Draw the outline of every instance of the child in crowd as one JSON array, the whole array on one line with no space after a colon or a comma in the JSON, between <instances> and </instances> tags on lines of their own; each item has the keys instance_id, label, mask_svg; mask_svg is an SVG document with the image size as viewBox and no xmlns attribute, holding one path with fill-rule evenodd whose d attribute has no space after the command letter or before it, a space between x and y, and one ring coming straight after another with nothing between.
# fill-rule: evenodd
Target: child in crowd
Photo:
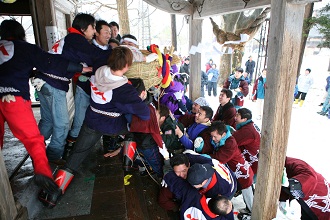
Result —
<instances>
[{"instance_id":1,"label":"child in crowd","mask_svg":"<svg viewBox=\"0 0 330 220\"><path fill-rule=\"evenodd\" d=\"M308 91L312 85L313 83L313 78L310 73L311 73L311 69L307 68L305 71L305 73L300 75L298 79L297 85L298 87L298 92L295 98L294 104L298 104L298 102L300 107L302 107L303 104Z\"/></svg>"}]
</instances>

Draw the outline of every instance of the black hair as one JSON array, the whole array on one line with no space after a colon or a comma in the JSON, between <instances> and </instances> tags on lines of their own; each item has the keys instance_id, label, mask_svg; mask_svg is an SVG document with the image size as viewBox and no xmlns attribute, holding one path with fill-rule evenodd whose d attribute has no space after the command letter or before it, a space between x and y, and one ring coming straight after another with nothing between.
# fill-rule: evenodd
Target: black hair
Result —
<instances>
[{"instance_id":1,"label":"black hair","mask_svg":"<svg viewBox=\"0 0 330 220\"><path fill-rule=\"evenodd\" d=\"M110 29L110 25L104 20L98 20L97 22L96 20L96 25L95 26L96 32L100 33L101 30L103 25L108 26Z\"/></svg>"},{"instance_id":2,"label":"black hair","mask_svg":"<svg viewBox=\"0 0 330 220\"><path fill-rule=\"evenodd\" d=\"M109 23L110 27L115 26L118 28L119 31L119 26L117 22L113 21Z\"/></svg>"},{"instance_id":3,"label":"black hair","mask_svg":"<svg viewBox=\"0 0 330 220\"><path fill-rule=\"evenodd\" d=\"M3 20L0 26L0 36L2 40L24 40L25 42L25 31L23 27L20 23L15 20Z\"/></svg>"},{"instance_id":4,"label":"black hair","mask_svg":"<svg viewBox=\"0 0 330 220\"><path fill-rule=\"evenodd\" d=\"M309 73L312 71L310 70L312 69L308 68L305 70L310 72Z\"/></svg>"},{"instance_id":5,"label":"black hair","mask_svg":"<svg viewBox=\"0 0 330 220\"><path fill-rule=\"evenodd\" d=\"M238 67L234 70L242 73L244 72L243 68L239 67Z\"/></svg>"},{"instance_id":6,"label":"black hair","mask_svg":"<svg viewBox=\"0 0 330 220\"><path fill-rule=\"evenodd\" d=\"M160 117L165 116L166 119L169 115L169 111L170 111L168 107L166 105L162 104L160 104L157 109L159 112Z\"/></svg>"},{"instance_id":7,"label":"black hair","mask_svg":"<svg viewBox=\"0 0 330 220\"><path fill-rule=\"evenodd\" d=\"M232 204L231 204L229 199L227 197L220 195L217 196L209 200L208 205L209 208L211 212L217 215L224 216L231 212L232 208Z\"/></svg>"},{"instance_id":8,"label":"black hair","mask_svg":"<svg viewBox=\"0 0 330 220\"><path fill-rule=\"evenodd\" d=\"M133 87L135 87L139 95L144 91L146 90L145 85L142 79L140 78L129 78L128 80L130 81Z\"/></svg>"},{"instance_id":9,"label":"black hair","mask_svg":"<svg viewBox=\"0 0 330 220\"><path fill-rule=\"evenodd\" d=\"M221 135L225 132L227 132L227 128L225 124L223 122L219 121L216 121L212 122L210 127L209 128L209 132L217 131L219 135Z\"/></svg>"},{"instance_id":10,"label":"black hair","mask_svg":"<svg viewBox=\"0 0 330 220\"><path fill-rule=\"evenodd\" d=\"M205 118L207 118L212 119L213 115L213 111L212 108L211 108L208 106L201 106L200 109L201 110L205 111Z\"/></svg>"},{"instance_id":11,"label":"black hair","mask_svg":"<svg viewBox=\"0 0 330 220\"><path fill-rule=\"evenodd\" d=\"M137 38L133 35L129 34L125 34L126 35L122 36L122 39L127 38L133 39L137 41Z\"/></svg>"},{"instance_id":12,"label":"black hair","mask_svg":"<svg viewBox=\"0 0 330 220\"><path fill-rule=\"evenodd\" d=\"M228 89L224 88L221 90L221 93L225 93L228 99L229 97L231 99L233 95L232 91Z\"/></svg>"},{"instance_id":13,"label":"black hair","mask_svg":"<svg viewBox=\"0 0 330 220\"><path fill-rule=\"evenodd\" d=\"M87 30L88 26L91 25L94 27L95 27L95 19L92 15L84 13L78 13L75 17L72 24L72 27L76 29L82 33L83 31Z\"/></svg>"},{"instance_id":14,"label":"black hair","mask_svg":"<svg viewBox=\"0 0 330 220\"><path fill-rule=\"evenodd\" d=\"M109 38L109 44L112 43L114 43L118 45L116 46L120 46L120 42L116 39L115 38L111 38L110 40Z\"/></svg>"},{"instance_id":15,"label":"black hair","mask_svg":"<svg viewBox=\"0 0 330 220\"><path fill-rule=\"evenodd\" d=\"M178 154L174 155L174 156L170 158L170 164L173 169L176 166L184 164L188 167L189 167L189 161L188 157L184 154Z\"/></svg>"},{"instance_id":16,"label":"black hair","mask_svg":"<svg viewBox=\"0 0 330 220\"><path fill-rule=\"evenodd\" d=\"M215 68L218 66L214 63L212 63L211 66L213 66L214 64Z\"/></svg>"},{"instance_id":17,"label":"black hair","mask_svg":"<svg viewBox=\"0 0 330 220\"><path fill-rule=\"evenodd\" d=\"M250 120L252 117L252 113L249 109L245 108L239 108L237 112L239 113L237 114L240 114L242 119L247 118L245 119Z\"/></svg>"}]
</instances>

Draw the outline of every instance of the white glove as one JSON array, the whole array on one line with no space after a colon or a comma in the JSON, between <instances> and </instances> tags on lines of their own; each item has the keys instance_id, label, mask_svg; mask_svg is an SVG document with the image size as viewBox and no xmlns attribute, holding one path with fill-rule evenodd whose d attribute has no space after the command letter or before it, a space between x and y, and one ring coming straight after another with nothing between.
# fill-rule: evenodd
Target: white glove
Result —
<instances>
[{"instance_id":1,"label":"white glove","mask_svg":"<svg viewBox=\"0 0 330 220\"><path fill-rule=\"evenodd\" d=\"M40 91L42 87L45 83L45 81L39 78L32 78L31 81L31 83L37 91Z\"/></svg>"},{"instance_id":2,"label":"white glove","mask_svg":"<svg viewBox=\"0 0 330 220\"><path fill-rule=\"evenodd\" d=\"M164 179L161 181L161 186L167 188L167 184Z\"/></svg>"},{"instance_id":3,"label":"white glove","mask_svg":"<svg viewBox=\"0 0 330 220\"><path fill-rule=\"evenodd\" d=\"M169 159L169 153L163 141L163 145L161 149L159 146L159 151L161 155L162 153L162 155L166 161L167 160Z\"/></svg>"},{"instance_id":4,"label":"white glove","mask_svg":"<svg viewBox=\"0 0 330 220\"><path fill-rule=\"evenodd\" d=\"M183 96L184 92L182 91L177 91L179 92L175 92L174 95L175 96L177 100L181 100Z\"/></svg>"},{"instance_id":5,"label":"white glove","mask_svg":"<svg viewBox=\"0 0 330 220\"><path fill-rule=\"evenodd\" d=\"M233 99L237 94L237 92L235 90L231 90L233 94L232 97Z\"/></svg>"},{"instance_id":6,"label":"white glove","mask_svg":"<svg viewBox=\"0 0 330 220\"><path fill-rule=\"evenodd\" d=\"M2 97L2 102L6 102L10 103L11 101L14 102L16 101L15 96L14 96L10 94L6 95Z\"/></svg>"},{"instance_id":7,"label":"white glove","mask_svg":"<svg viewBox=\"0 0 330 220\"><path fill-rule=\"evenodd\" d=\"M233 90L232 89L233 95L234 98L237 94L238 96L238 92L239 93L242 91L238 88L240 87L237 88Z\"/></svg>"},{"instance_id":8,"label":"white glove","mask_svg":"<svg viewBox=\"0 0 330 220\"><path fill-rule=\"evenodd\" d=\"M155 53L153 53L149 54L149 55L144 58L146 58L146 62L149 63L157 59L158 57L159 56Z\"/></svg>"},{"instance_id":9,"label":"white glove","mask_svg":"<svg viewBox=\"0 0 330 220\"><path fill-rule=\"evenodd\" d=\"M242 91L238 88L240 87L237 88L233 90L238 93L238 92Z\"/></svg>"},{"instance_id":10,"label":"white glove","mask_svg":"<svg viewBox=\"0 0 330 220\"><path fill-rule=\"evenodd\" d=\"M197 153L201 153L204 145L204 141L202 137L197 137L194 142L194 146L195 150Z\"/></svg>"}]
</instances>

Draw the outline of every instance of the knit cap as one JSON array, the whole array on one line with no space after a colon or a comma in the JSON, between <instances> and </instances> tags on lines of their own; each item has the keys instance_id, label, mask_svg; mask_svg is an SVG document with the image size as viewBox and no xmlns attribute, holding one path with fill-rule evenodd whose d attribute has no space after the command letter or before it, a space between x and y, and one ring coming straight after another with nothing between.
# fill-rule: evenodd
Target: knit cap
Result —
<instances>
[{"instance_id":1,"label":"knit cap","mask_svg":"<svg viewBox=\"0 0 330 220\"><path fill-rule=\"evenodd\" d=\"M201 184L204 180L211 178L214 172L214 170L210 164L200 164L196 163L189 168L187 177L187 181L192 185L197 185Z\"/></svg>"}]
</instances>

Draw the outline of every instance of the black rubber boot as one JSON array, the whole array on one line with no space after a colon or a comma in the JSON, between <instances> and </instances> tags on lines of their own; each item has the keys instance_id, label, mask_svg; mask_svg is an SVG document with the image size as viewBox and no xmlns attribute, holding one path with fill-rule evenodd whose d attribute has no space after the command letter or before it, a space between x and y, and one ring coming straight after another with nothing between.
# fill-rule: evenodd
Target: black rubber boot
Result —
<instances>
[{"instance_id":1,"label":"black rubber boot","mask_svg":"<svg viewBox=\"0 0 330 220\"><path fill-rule=\"evenodd\" d=\"M55 193L49 193L44 190L41 190L38 195L38 198L41 203L46 207L48 208L52 208L55 207L58 200L62 194L62 190L61 189L57 189L59 190Z\"/></svg>"},{"instance_id":2,"label":"black rubber boot","mask_svg":"<svg viewBox=\"0 0 330 220\"><path fill-rule=\"evenodd\" d=\"M64 151L62 157L63 160L66 160L68 158L74 147L74 145L76 141L77 138L71 137L72 136L68 136L66 142L66 146L65 144Z\"/></svg>"},{"instance_id":3,"label":"black rubber boot","mask_svg":"<svg viewBox=\"0 0 330 220\"><path fill-rule=\"evenodd\" d=\"M55 193L51 193L46 191L47 190L41 190L38 195L39 202L40 200L44 206L48 208L52 208L56 206L57 202L62 194L64 194L67 188L72 180L74 176L72 171L69 169L59 169L57 173L55 178L55 182L59 188Z\"/></svg>"}]
</instances>

